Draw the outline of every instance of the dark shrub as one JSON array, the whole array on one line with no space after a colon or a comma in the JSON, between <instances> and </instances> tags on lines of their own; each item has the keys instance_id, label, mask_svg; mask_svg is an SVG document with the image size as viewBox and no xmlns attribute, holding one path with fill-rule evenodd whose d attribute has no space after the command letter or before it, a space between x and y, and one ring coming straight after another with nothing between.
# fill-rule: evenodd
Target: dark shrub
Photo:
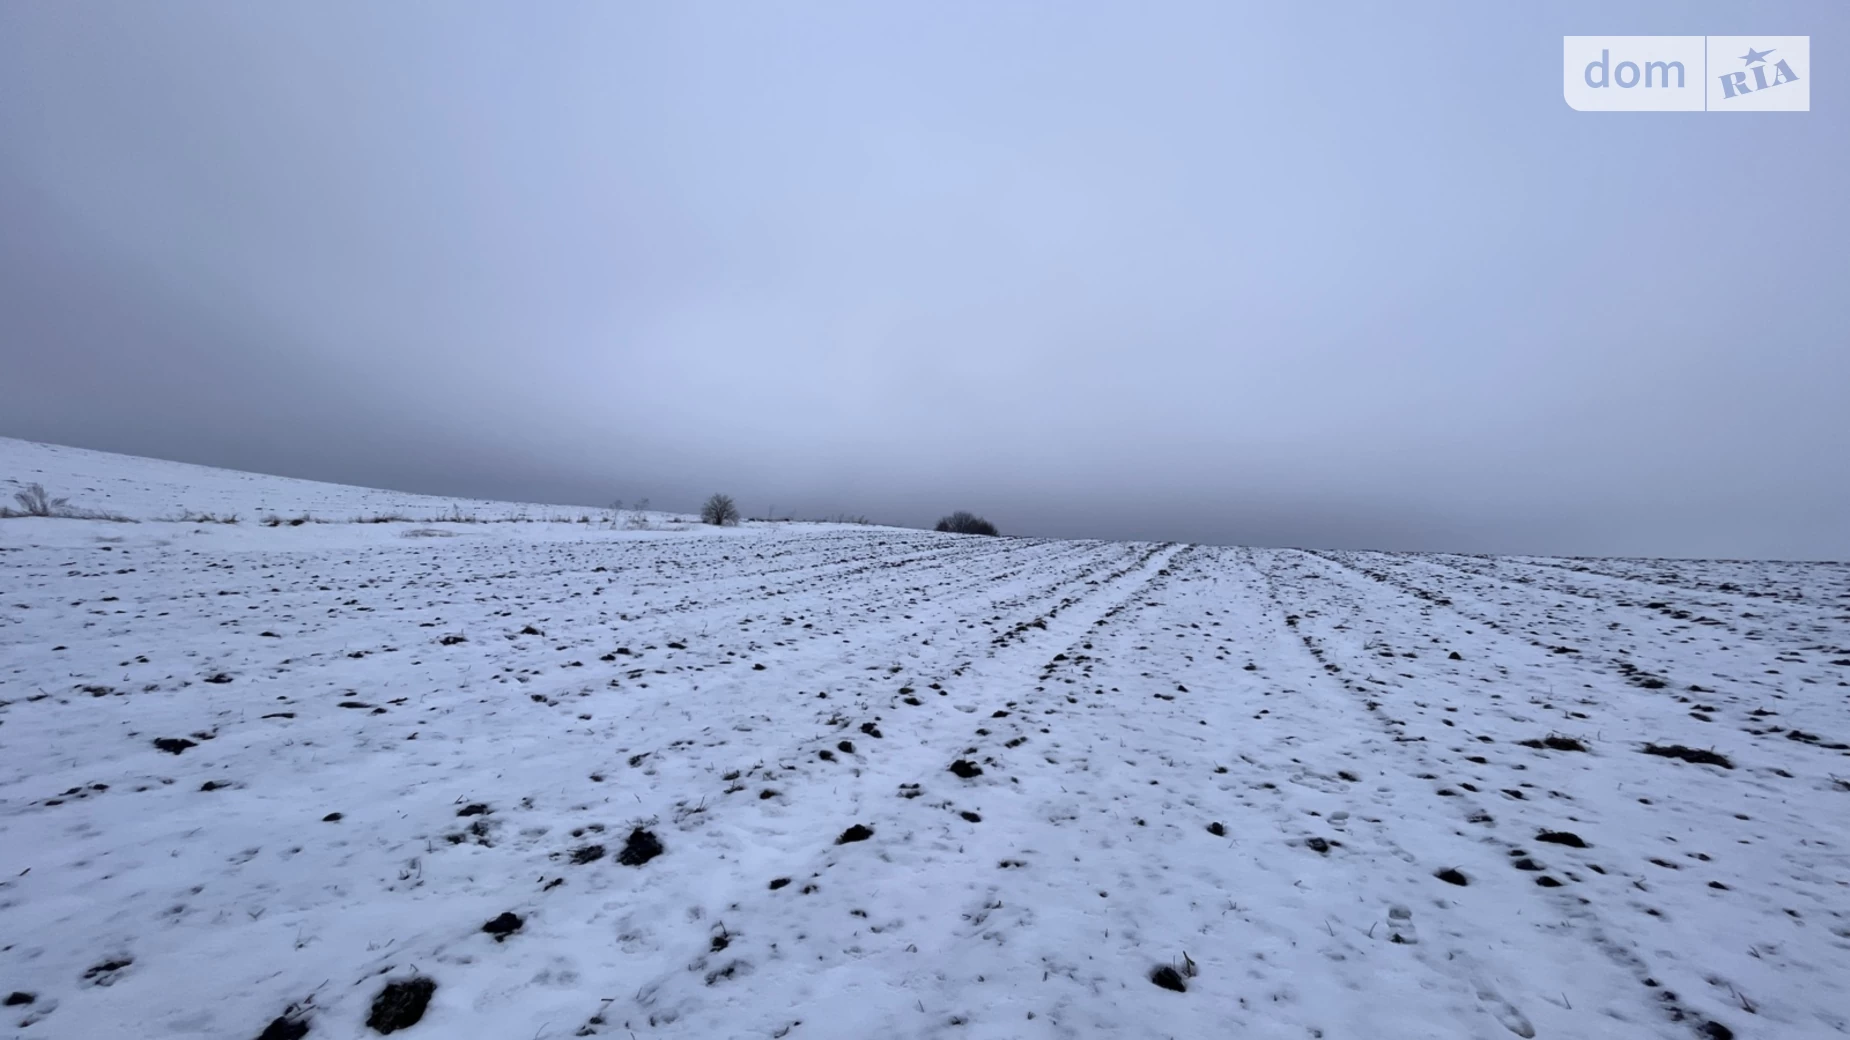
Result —
<instances>
[{"instance_id":1,"label":"dark shrub","mask_svg":"<svg viewBox=\"0 0 1850 1040\"><path fill-rule=\"evenodd\" d=\"M934 530L940 532L996 536L999 532L991 522L966 511L958 511L939 520Z\"/></svg>"},{"instance_id":2,"label":"dark shrub","mask_svg":"<svg viewBox=\"0 0 1850 1040\"><path fill-rule=\"evenodd\" d=\"M34 483L14 496L27 516L44 517L52 517L68 505L68 499L51 497L41 485Z\"/></svg>"}]
</instances>

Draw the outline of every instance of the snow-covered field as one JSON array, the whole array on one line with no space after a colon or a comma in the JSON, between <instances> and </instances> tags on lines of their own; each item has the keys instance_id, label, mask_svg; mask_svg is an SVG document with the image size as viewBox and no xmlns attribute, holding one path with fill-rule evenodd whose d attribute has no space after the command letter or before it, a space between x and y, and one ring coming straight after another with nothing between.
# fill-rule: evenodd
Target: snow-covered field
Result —
<instances>
[{"instance_id":1,"label":"snow-covered field","mask_svg":"<svg viewBox=\"0 0 1850 1040\"><path fill-rule=\"evenodd\" d=\"M39 447L0 442L41 471L10 473L96 509L240 512L240 525L8 519L0 532L0 1035L39 1038L362 1038L382 989L418 977L436 984L421 1020L395 1035L438 1038L725 1037L1805 1038L1850 1031L1850 567L1837 564L1482 558L959 537L886 529L797 525L669 532L593 524L257 524L262 513L444 512L419 499L69 451L67 472Z\"/></svg>"}]
</instances>

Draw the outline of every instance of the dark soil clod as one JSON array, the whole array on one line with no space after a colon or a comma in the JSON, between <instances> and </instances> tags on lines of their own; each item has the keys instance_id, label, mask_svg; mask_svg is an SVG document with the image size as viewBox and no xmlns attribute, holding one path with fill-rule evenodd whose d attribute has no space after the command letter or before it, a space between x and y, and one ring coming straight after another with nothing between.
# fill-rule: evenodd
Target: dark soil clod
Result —
<instances>
[{"instance_id":1,"label":"dark soil clod","mask_svg":"<svg viewBox=\"0 0 1850 1040\"><path fill-rule=\"evenodd\" d=\"M573 850L570 857L573 864L581 865L597 861L605 855L606 850L603 845L586 845Z\"/></svg>"},{"instance_id":2,"label":"dark soil clod","mask_svg":"<svg viewBox=\"0 0 1850 1040\"><path fill-rule=\"evenodd\" d=\"M182 738L156 738L152 742L155 747L161 751L176 755L180 754L189 748L197 746L196 742Z\"/></svg>"},{"instance_id":3,"label":"dark soil clod","mask_svg":"<svg viewBox=\"0 0 1850 1040\"><path fill-rule=\"evenodd\" d=\"M964 759L959 759L951 764L948 770L961 778L968 779L981 775L983 771L980 767Z\"/></svg>"},{"instance_id":4,"label":"dark soil clod","mask_svg":"<svg viewBox=\"0 0 1850 1040\"><path fill-rule=\"evenodd\" d=\"M1177 992L1187 992L1186 984L1181 974L1171 966L1165 965L1155 969L1151 975L1151 981L1157 986Z\"/></svg>"},{"instance_id":5,"label":"dark soil clod","mask_svg":"<svg viewBox=\"0 0 1850 1040\"><path fill-rule=\"evenodd\" d=\"M1729 769L1733 768L1732 762L1725 756L1710 750L1696 749L1680 745L1659 745L1648 742L1642 749L1643 753L1676 759L1697 764L1707 764L1716 765Z\"/></svg>"},{"instance_id":6,"label":"dark soil clod","mask_svg":"<svg viewBox=\"0 0 1850 1040\"><path fill-rule=\"evenodd\" d=\"M787 877L781 877L772 880L767 887L772 890L778 890L790 884L791 879Z\"/></svg>"},{"instance_id":7,"label":"dark soil clod","mask_svg":"<svg viewBox=\"0 0 1850 1040\"><path fill-rule=\"evenodd\" d=\"M1589 848L1588 844L1576 834L1572 832L1543 830L1536 837L1537 841L1552 843L1577 848Z\"/></svg>"},{"instance_id":8,"label":"dark soil clod","mask_svg":"<svg viewBox=\"0 0 1850 1040\"><path fill-rule=\"evenodd\" d=\"M650 832L639 827L632 830L617 858L618 863L628 866L640 866L664 852L664 847L657 837Z\"/></svg>"},{"instance_id":9,"label":"dark soil clod","mask_svg":"<svg viewBox=\"0 0 1850 1040\"><path fill-rule=\"evenodd\" d=\"M343 814L339 812L331 812L322 818L322 822L337 822L343 819Z\"/></svg>"},{"instance_id":10,"label":"dark soil clod","mask_svg":"<svg viewBox=\"0 0 1850 1040\"><path fill-rule=\"evenodd\" d=\"M256 1040L301 1040L309 1033L309 1023L305 1018L286 1014L276 1018L257 1036Z\"/></svg>"},{"instance_id":11,"label":"dark soil clod","mask_svg":"<svg viewBox=\"0 0 1850 1040\"><path fill-rule=\"evenodd\" d=\"M1545 748L1554 750L1586 752L1590 749L1578 739L1552 734L1544 738L1519 741L1518 745L1540 749Z\"/></svg>"},{"instance_id":12,"label":"dark soil clod","mask_svg":"<svg viewBox=\"0 0 1850 1040\"><path fill-rule=\"evenodd\" d=\"M382 1034L388 1034L414 1025L420 1021L437 986L433 979L419 976L412 979L389 982L373 1001L367 1023L369 1027Z\"/></svg>"},{"instance_id":13,"label":"dark soil clod","mask_svg":"<svg viewBox=\"0 0 1850 1040\"><path fill-rule=\"evenodd\" d=\"M1451 884L1465 887L1469 882L1467 877L1461 872L1454 868L1446 868L1435 873L1434 877Z\"/></svg>"},{"instance_id":14,"label":"dark soil clod","mask_svg":"<svg viewBox=\"0 0 1850 1040\"><path fill-rule=\"evenodd\" d=\"M976 811L961 811L960 815L968 822L975 823L981 822L982 817Z\"/></svg>"},{"instance_id":15,"label":"dark soil clod","mask_svg":"<svg viewBox=\"0 0 1850 1040\"><path fill-rule=\"evenodd\" d=\"M4 1001L4 1006L20 1006L33 1004L36 998L35 994L19 991L14 991L7 996Z\"/></svg>"},{"instance_id":16,"label":"dark soil clod","mask_svg":"<svg viewBox=\"0 0 1850 1040\"><path fill-rule=\"evenodd\" d=\"M463 817L486 814L490 812L489 806L484 803L472 803L457 811L456 816Z\"/></svg>"},{"instance_id":17,"label":"dark soil clod","mask_svg":"<svg viewBox=\"0 0 1850 1040\"><path fill-rule=\"evenodd\" d=\"M1207 827L1208 832L1216 836L1224 836L1226 832L1224 825L1220 822L1216 821L1209 824Z\"/></svg>"},{"instance_id":18,"label":"dark soil clod","mask_svg":"<svg viewBox=\"0 0 1850 1040\"><path fill-rule=\"evenodd\" d=\"M1306 840L1305 845L1312 850L1320 854L1327 854L1330 847L1329 843L1326 839L1319 837L1313 837Z\"/></svg>"},{"instance_id":19,"label":"dark soil clod","mask_svg":"<svg viewBox=\"0 0 1850 1040\"><path fill-rule=\"evenodd\" d=\"M1809 744L1829 750L1850 750L1850 746L1840 742L1831 741L1815 733L1811 733L1797 729L1792 729L1787 734L1787 739Z\"/></svg>"},{"instance_id":20,"label":"dark soil clod","mask_svg":"<svg viewBox=\"0 0 1850 1040\"><path fill-rule=\"evenodd\" d=\"M510 912L505 912L484 924L481 930L494 936L497 942L504 941L507 936L520 929L524 923L521 917Z\"/></svg>"},{"instance_id":21,"label":"dark soil clod","mask_svg":"<svg viewBox=\"0 0 1850 1040\"><path fill-rule=\"evenodd\" d=\"M85 981L104 986L111 985L115 978L115 974L133 963L133 958L124 956L103 961L86 970L83 977Z\"/></svg>"},{"instance_id":22,"label":"dark soil clod","mask_svg":"<svg viewBox=\"0 0 1850 1040\"><path fill-rule=\"evenodd\" d=\"M835 844L839 845L856 842L864 841L872 837L874 832L869 828L860 824L856 824L843 831L841 835L836 839Z\"/></svg>"}]
</instances>

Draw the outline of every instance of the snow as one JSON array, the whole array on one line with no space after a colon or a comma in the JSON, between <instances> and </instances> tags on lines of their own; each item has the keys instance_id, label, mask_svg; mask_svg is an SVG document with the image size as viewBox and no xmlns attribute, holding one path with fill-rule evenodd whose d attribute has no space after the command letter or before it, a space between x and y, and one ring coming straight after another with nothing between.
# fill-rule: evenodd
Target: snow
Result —
<instances>
[{"instance_id":1,"label":"snow","mask_svg":"<svg viewBox=\"0 0 1850 1040\"><path fill-rule=\"evenodd\" d=\"M421 495L266 475L0 437L0 505L14 506L12 493L36 482L50 493L70 498L72 505L142 520L175 519L188 515L235 516L244 524L258 524L269 514L288 519L305 516L321 521L350 522L357 519L399 516L420 521L458 515L477 521L576 519L583 514L603 519L606 511L579 506L550 506Z\"/></svg>"},{"instance_id":2,"label":"snow","mask_svg":"<svg viewBox=\"0 0 1850 1040\"><path fill-rule=\"evenodd\" d=\"M33 996L0 1009L0 1036L253 1038L288 1011L316 1038L368 1037L372 1000L389 981L427 976L438 986L410 1037L1745 1037L1843 1036L1850 1020L1850 757L1850 567L1838 564L1491 558L968 537L866 527L787 524L714 531L659 515L645 531L608 523L429 524L448 502L0 440L15 479L145 521L0 520L0 992ZM409 514L420 523L258 525L268 513ZM1719 751L1732 769L1643 753L1646 743ZM617 856L639 827L664 851L634 867ZM476 503L482 517L551 516L553 507ZM188 510L241 514L238 525L155 521ZM482 927L507 912L521 924L498 939ZM1187 992L1152 984L1168 964ZM1587 750L1525 746L1555 735Z\"/></svg>"}]
</instances>

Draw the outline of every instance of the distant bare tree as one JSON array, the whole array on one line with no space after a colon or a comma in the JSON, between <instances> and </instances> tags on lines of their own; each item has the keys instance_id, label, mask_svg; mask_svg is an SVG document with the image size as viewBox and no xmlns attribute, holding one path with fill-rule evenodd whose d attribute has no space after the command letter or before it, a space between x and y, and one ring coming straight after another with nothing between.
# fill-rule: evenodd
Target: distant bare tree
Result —
<instances>
[{"instance_id":1,"label":"distant bare tree","mask_svg":"<svg viewBox=\"0 0 1850 1040\"><path fill-rule=\"evenodd\" d=\"M996 527L990 522L967 511L958 511L939 520L935 528L937 532L945 532L994 536L999 533Z\"/></svg>"},{"instance_id":2,"label":"distant bare tree","mask_svg":"<svg viewBox=\"0 0 1850 1040\"><path fill-rule=\"evenodd\" d=\"M715 493L702 506L700 516L703 523L719 526L729 526L739 523L740 514L733 500L727 495Z\"/></svg>"}]
</instances>

